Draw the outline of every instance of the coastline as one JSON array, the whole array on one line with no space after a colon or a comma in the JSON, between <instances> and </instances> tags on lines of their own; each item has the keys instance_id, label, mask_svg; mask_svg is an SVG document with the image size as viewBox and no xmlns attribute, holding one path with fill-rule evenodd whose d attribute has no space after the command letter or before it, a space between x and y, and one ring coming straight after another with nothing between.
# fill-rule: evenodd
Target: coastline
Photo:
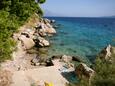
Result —
<instances>
[{"instance_id":1,"label":"coastline","mask_svg":"<svg viewBox=\"0 0 115 86\"><path fill-rule=\"evenodd\" d=\"M51 37L55 34L56 34L56 30L53 28L52 24L54 21L53 19L53 21L46 19L42 19L39 21L40 20L36 20L36 22L33 20L31 20L31 22L34 21L35 25L31 25L34 27L28 27L28 24L21 27L21 28L18 33L14 33L13 39L14 38L17 42L17 50L13 52L12 57L13 55L13 59L5 62L3 62L1 66L3 71L6 70L10 73L6 74L11 77L12 77L12 82L11 86L18 86L22 85L27 86L31 86L33 83L35 86L38 85L43 85L45 82L54 84L54 86L62 86L66 84L72 83L77 84L75 83L79 83L79 79L83 79L82 78L83 75L88 80L89 84L92 78L95 74L95 70L93 69L92 65L89 64L89 65L80 58L82 57L76 56L63 55L57 54L59 55L53 55L49 58L43 58L44 55L47 55L44 57L48 57L47 54L48 53L46 48L50 47L50 41L46 40L47 36L50 38ZM100 52L99 56L103 55L104 56L99 58L101 58L111 62L111 59L108 58L112 56L110 55L113 53L115 52L111 52L111 48L114 51L114 47L113 47L110 45Z\"/></svg>"}]
</instances>

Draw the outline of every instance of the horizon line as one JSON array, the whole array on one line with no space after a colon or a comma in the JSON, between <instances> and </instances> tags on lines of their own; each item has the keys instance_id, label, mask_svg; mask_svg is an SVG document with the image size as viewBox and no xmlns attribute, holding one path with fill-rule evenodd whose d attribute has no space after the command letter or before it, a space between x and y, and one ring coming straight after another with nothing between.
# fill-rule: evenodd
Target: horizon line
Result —
<instances>
[{"instance_id":1,"label":"horizon line","mask_svg":"<svg viewBox=\"0 0 115 86\"><path fill-rule=\"evenodd\" d=\"M115 16L103 16L97 17L93 16L95 17L92 17L88 16L90 17L85 17L73 16L42 16L45 17L68 17L69 19L69 17L73 18L71 17L76 18L115 18Z\"/></svg>"}]
</instances>

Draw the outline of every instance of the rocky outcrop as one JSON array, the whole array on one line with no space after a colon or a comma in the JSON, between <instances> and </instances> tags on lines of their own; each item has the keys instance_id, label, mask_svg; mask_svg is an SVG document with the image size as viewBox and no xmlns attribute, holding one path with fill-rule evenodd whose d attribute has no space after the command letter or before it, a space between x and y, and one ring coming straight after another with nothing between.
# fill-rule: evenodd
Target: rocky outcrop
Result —
<instances>
[{"instance_id":1,"label":"rocky outcrop","mask_svg":"<svg viewBox=\"0 0 115 86\"><path fill-rule=\"evenodd\" d=\"M13 38L16 40L18 40L22 42L22 47L23 45L24 49L30 49L35 45L42 46L40 47L45 47L50 45L49 41L48 41L44 38L42 37L47 36L49 36L49 34L53 34L57 32L56 31L51 24L52 23L51 20L45 19L41 19L38 23L35 28L28 28L24 26L22 29L22 31L21 29L18 33L14 33L13 36Z\"/></svg>"},{"instance_id":2,"label":"rocky outcrop","mask_svg":"<svg viewBox=\"0 0 115 86\"><path fill-rule=\"evenodd\" d=\"M85 78L90 79L94 74L94 70L89 67L85 64L83 63L81 63L76 67L75 72L79 79L80 78L81 79L85 77Z\"/></svg>"},{"instance_id":3,"label":"rocky outcrop","mask_svg":"<svg viewBox=\"0 0 115 86\"><path fill-rule=\"evenodd\" d=\"M114 59L115 53L115 47L114 47L110 45L109 45L106 47L99 53L98 58L103 59L101 60L112 61Z\"/></svg>"},{"instance_id":4,"label":"rocky outcrop","mask_svg":"<svg viewBox=\"0 0 115 86\"><path fill-rule=\"evenodd\" d=\"M42 19L36 27L37 31L38 29L39 35L44 36L46 36L48 34L55 34L56 32L56 31L51 24L51 21L47 19Z\"/></svg>"}]
</instances>

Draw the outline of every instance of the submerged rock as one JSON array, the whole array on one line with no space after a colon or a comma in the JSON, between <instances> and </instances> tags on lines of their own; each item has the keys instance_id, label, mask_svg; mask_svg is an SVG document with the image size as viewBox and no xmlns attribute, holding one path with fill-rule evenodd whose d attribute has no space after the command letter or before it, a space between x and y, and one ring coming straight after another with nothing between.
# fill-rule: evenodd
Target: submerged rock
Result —
<instances>
[{"instance_id":1,"label":"submerged rock","mask_svg":"<svg viewBox=\"0 0 115 86\"><path fill-rule=\"evenodd\" d=\"M86 77L84 78L90 79L94 74L94 70L89 67L85 64L83 63L81 63L76 67L75 72L78 77L79 78L81 78L79 79Z\"/></svg>"},{"instance_id":2,"label":"submerged rock","mask_svg":"<svg viewBox=\"0 0 115 86\"><path fill-rule=\"evenodd\" d=\"M83 62L80 58L81 57L76 56L73 56L72 59L72 61Z\"/></svg>"}]
</instances>

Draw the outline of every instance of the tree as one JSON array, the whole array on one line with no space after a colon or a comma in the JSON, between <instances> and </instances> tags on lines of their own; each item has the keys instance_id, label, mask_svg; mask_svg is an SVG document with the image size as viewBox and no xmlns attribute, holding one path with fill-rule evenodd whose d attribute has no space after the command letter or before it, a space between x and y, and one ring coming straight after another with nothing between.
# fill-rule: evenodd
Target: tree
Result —
<instances>
[{"instance_id":1,"label":"tree","mask_svg":"<svg viewBox=\"0 0 115 86\"><path fill-rule=\"evenodd\" d=\"M38 3L42 4L46 2L46 0L38 0Z\"/></svg>"},{"instance_id":2,"label":"tree","mask_svg":"<svg viewBox=\"0 0 115 86\"><path fill-rule=\"evenodd\" d=\"M38 4L38 3L35 2L35 0L1 0L0 3L0 62L5 61L3 60L9 59L11 58L11 54L13 50L14 45L15 47L15 43L12 39L12 36L15 31L17 31L18 28L31 16L35 13L39 13L37 14L41 16L43 15L43 13L41 9ZM42 3L43 3L43 1L39 2Z\"/></svg>"}]
</instances>

